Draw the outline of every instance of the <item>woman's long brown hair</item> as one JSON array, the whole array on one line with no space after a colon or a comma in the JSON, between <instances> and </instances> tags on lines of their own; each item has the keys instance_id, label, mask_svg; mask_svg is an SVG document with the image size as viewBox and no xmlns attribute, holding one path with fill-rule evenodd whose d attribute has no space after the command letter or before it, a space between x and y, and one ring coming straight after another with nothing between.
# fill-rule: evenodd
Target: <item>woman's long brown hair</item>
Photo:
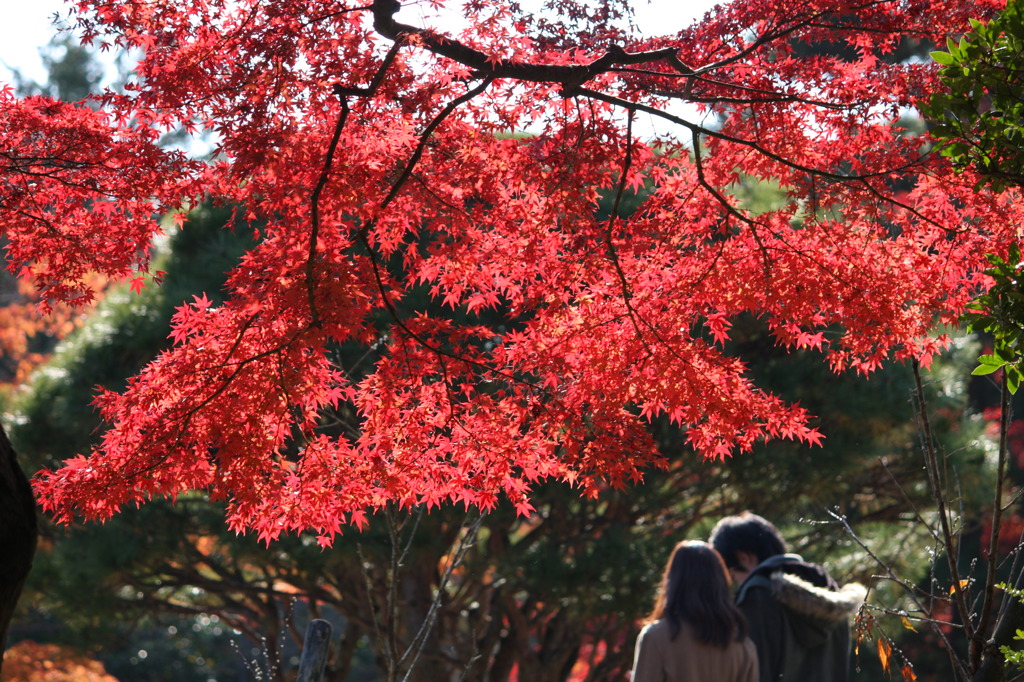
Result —
<instances>
[{"instance_id":1,"label":"woman's long brown hair","mask_svg":"<svg viewBox=\"0 0 1024 682\"><path fill-rule=\"evenodd\" d=\"M669 623L671 638L676 638L684 621L692 626L699 641L725 648L731 641L743 639L747 633L746 619L733 601L729 590L730 578L721 556L708 543L697 541L683 541L676 546L665 570L655 607L649 618L649 622L664 619Z\"/></svg>"}]
</instances>

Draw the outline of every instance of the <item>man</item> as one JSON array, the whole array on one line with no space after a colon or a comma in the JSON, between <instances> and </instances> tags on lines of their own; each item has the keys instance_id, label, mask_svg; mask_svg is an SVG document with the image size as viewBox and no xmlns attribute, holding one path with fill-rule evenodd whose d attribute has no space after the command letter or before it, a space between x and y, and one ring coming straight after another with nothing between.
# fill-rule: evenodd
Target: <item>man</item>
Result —
<instances>
[{"instance_id":1,"label":"man","mask_svg":"<svg viewBox=\"0 0 1024 682\"><path fill-rule=\"evenodd\" d=\"M710 542L721 555L739 586L735 600L749 621L750 633L758 652L761 682L847 682L849 674L851 642L849 621L866 597L866 588L856 583L840 588L822 567L804 561L799 555L786 553L786 545L778 530L767 520L749 512L724 518L713 529Z\"/></svg>"}]
</instances>

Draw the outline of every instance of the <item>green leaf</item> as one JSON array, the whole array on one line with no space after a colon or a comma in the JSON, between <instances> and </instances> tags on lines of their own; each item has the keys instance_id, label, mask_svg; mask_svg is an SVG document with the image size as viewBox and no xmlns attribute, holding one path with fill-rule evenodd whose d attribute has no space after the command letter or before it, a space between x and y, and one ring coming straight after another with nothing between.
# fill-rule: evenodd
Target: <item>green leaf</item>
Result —
<instances>
[{"instance_id":1,"label":"green leaf","mask_svg":"<svg viewBox=\"0 0 1024 682\"><path fill-rule=\"evenodd\" d=\"M1008 360L997 356L993 354L994 355L983 355L979 356L978 361L981 365L1000 367L1006 364Z\"/></svg>"},{"instance_id":2,"label":"green leaf","mask_svg":"<svg viewBox=\"0 0 1024 682\"><path fill-rule=\"evenodd\" d=\"M930 54L931 58L937 63L941 65L952 65L956 63L956 61L952 55L948 53L939 51L935 51Z\"/></svg>"},{"instance_id":3,"label":"green leaf","mask_svg":"<svg viewBox=\"0 0 1024 682\"><path fill-rule=\"evenodd\" d=\"M1007 367L1006 375L1007 389L1011 395L1016 393L1020 385L1022 377L1020 371L1011 366Z\"/></svg>"},{"instance_id":4,"label":"green leaf","mask_svg":"<svg viewBox=\"0 0 1024 682\"><path fill-rule=\"evenodd\" d=\"M991 374L1001 369L1003 365L996 366L988 365L980 365L972 371L972 375L978 376Z\"/></svg>"}]
</instances>

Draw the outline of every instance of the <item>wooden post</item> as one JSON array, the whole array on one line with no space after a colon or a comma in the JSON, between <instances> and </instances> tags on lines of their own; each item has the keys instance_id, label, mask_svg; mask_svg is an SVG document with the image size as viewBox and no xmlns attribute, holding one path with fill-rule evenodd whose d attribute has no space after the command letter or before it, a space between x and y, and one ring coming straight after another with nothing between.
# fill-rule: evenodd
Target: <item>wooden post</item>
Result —
<instances>
[{"instance_id":1,"label":"wooden post","mask_svg":"<svg viewBox=\"0 0 1024 682\"><path fill-rule=\"evenodd\" d=\"M326 665L330 642L332 627L329 622L321 619L315 619L308 624L296 682L322 682L324 670Z\"/></svg>"}]
</instances>

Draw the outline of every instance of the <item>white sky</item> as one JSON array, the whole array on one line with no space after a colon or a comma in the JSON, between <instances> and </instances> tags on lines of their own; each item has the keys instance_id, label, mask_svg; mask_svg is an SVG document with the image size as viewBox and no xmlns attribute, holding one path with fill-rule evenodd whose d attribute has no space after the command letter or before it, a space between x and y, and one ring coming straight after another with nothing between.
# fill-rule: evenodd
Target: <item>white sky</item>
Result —
<instances>
[{"instance_id":1,"label":"white sky","mask_svg":"<svg viewBox=\"0 0 1024 682\"><path fill-rule=\"evenodd\" d=\"M39 57L38 48L47 44L55 32L51 22L54 14L63 9L63 0L0 0L0 16L4 17L0 25L0 68L0 80L10 81L10 68L18 68L26 77L39 81L44 80L46 75Z\"/></svg>"},{"instance_id":2,"label":"white sky","mask_svg":"<svg viewBox=\"0 0 1024 682\"><path fill-rule=\"evenodd\" d=\"M49 42L55 31L52 21L55 13L67 14L65 0L0 0L0 16L3 20L0 24L0 81L11 81L10 68L17 68L26 78L42 82L46 75L40 59L38 50ZM649 27L652 34L674 32L714 4L714 0L638 0L634 8L638 24L643 28ZM412 24L415 18L402 16Z\"/></svg>"}]
</instances>

